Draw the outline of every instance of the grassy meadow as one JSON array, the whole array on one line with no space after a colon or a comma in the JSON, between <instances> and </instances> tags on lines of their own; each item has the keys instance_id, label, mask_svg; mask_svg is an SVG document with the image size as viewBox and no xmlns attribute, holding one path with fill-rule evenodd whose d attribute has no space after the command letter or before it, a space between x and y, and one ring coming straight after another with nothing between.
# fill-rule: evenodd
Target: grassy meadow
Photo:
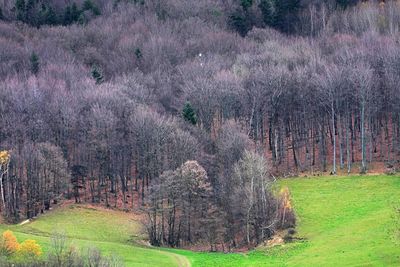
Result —
<instances>
[{"instance_id":1,"label":"grassy meadow","mask_svg":"<svg viewBox=\"0 0 400 267\"><path fill-rule=\"evenodd\" d=\"M293 204L298 218L297 235L299 241L271 248L260 247L253 251L243 254L204 253L181 250L147 248L139 243L144 237L142 225L134 215L127 213L86 206L72 205L59 208L42 216L30 223L23 225L1 225L0 230L11 229L21 241L28 238L37 240L46 251L49 245L51 233L56 230L66 232L71 244L78 247L96 246L106 253L115 253L125 260L126 266L277 266L400 266L400 246L395 244L391 231L393 224L393 206L399 202L400 186L400 176L360 176L356 175L348 177L320 177L281 179L278 186L288 186L292 194Z\"/></svg>"}]
</instances>

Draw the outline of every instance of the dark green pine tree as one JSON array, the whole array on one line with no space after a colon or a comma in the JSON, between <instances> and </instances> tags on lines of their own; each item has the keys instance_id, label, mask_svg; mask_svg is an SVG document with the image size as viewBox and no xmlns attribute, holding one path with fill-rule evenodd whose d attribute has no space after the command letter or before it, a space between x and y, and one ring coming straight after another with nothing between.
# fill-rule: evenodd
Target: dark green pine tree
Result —
<instances>
[{"instance_id":1,"label":"dark green pine tree","mask_svg":"<svg viewBox=\"0 0 400 267\"><path fill-rule=\"evenodd\" d=\"M91 73L93 78L95 79L97 85L98 84L102 84L100 83L104 82L104 78L100 68L96 65L93 65L92 68Z\"/></svg>"},{"instance_id":2,"label":"dark green pine tree","mask_svg":"<svg viewBox=\"0 0 400 267\"><path fill-rule=\"evenodd\" d=\"M1 6L0 8L0 20L4 20L4 17L3 12Z\"/></svg>"},{"instance_id":3,"label":"dark green pine tree","mask_svg":"<svg viewBox=\"0 0 400 267\"><path fill-rule=\"evenodd\" d=\"M71 7L71 18L73 22L77 22L79 18L81 13L76 3L74 2Z\"/></svg>"},{"instance_id":4,"label":"dark green pine tree","mask_svg":"<svg viewBox=\"0 0 400 267\"><path fill-rule=\"evenodd\" d=\"M253 0L241 0L241 3L240 3L242 7L245 11L253 5Z\"/></svg>"},{"instance_id":5,"label":"dark green pine tree","mask_svg":"<svg viewBox=\"0 0 400 267\"><path fill-rule=\"evenodd\" d=\"M337 5L342 8L344 9L350 6L355 5L360 1L358 0L336 0Z\"/></svg>"},{"instance_id":6,"label":"dark green pine tree","mask_svg":"<svg viewBox=\"0 0 400 267\"><path fill-rule=\"evenodd\" d=\"M251 28L251 23L248 16L247 17L247 12L246 12L242 10L237 10L229 16L229 23L231 27L243 37L246 36L246 35Z\"/></svg>"},{"instance_id":7,"label":"dark green pine tree","mask_svg":"<svg viewBox=\"0 0 400 267\"><path fill-rule=\"evenodd\" d=\"M276 0L275 3L276 16L275 19L275 27L279 30L286 33L292 33L295 31L296 27L299 22L299 14L301 6L300 0Z\"/></svg>"},{"instance_id":8,"label":"dark green pine tree","mask_svg":"<svg viewBox=\"0 0 400 267\"><path fill-rule=\"evenodd\" d=\"M15 4L15 8L17 20L24 21L25 21L26 13L26 5L25 0L16 0Z\"/></svg>"},{"instance_id":9,"label":"dark green pine tree","mask_svg":"<svg viewBox=\"0 0 400 267\"><path fill-rule=\"evenodd\" d=\"M94 5L92 1L90 0L85 0L83 3L82 9L85 11L87 10L91 10L92 9Z\"/></svg>"},{"instance_id":10,"label":"dark green pine tree","mask_svg":"<svg viewBox=\"0 0 400 267\"><path fill-rule=\"evenodd\" d=\"M32 73L32 74L37 75L39 71L40 64L38 55L34 52L33 51L30 57L30 69Z\"/></svg>"},{"instance_id":11,"label":"dark green pine tree","mask_svg":"<svg viewBox=\"0 0 400 267\"><path fill-rule=\"evenodd\" d=\"M33 26L38 26L37 23L36 18L36 14L35 9L36 1L34 0L27 0L25 8L25 22Z\"/></svg>"},{"instance_id":12,"label":"dark green pine tree","mask_svg":"<svg viewBox=\"0 0 400 267\"><path fill-rule=\"evenodd\" d=\"M63 21L63 25L69 25L73 22L72 17L72 13L71 6L67 6L64 11Z\"/></svg>"},{"instance_id":13,"label":"dark green pine tree","mask_svg":"<svg viewBox=\"0 0 400 267\"><path fill-rule=\"evenodd\" d=\"M89 10L91 10L93 15L97 16L101 14L100 11L100 9L90 0L85 0L83 4L82 10L84 11Z\"/></svg>"},{"instance_id":14,"label":"dark green pine tree","mask_svg":"<svg viewBox=\"0 0 400 267\"><path fill-rule=\"evenodd\" d=\"M88 19L84 12L80 13L80 14L78 18L77 23L81 25L86 25L88 23Z\"/></svg>"},{"instance_id":15,"label":"dark green pine tree","mask_svg":"<svg viewBox=\"0 0 400 267\"><path fill-rule=\"evenodd\" d=\"M261 11L263 18L264 23L269 26L271 27L275 27L276 25L276 14L275 1L273 0L261 0L259 4L259 7Z\"/></svg>"},{"instance_id":16,"label":"dark green pine tree","mask_svg":"<svg viewBox=\"0 0 400 267\"><path fill-rule=\"evenodd\" d=\"M183 118L187 121L194 125L197 123L197 117L195 111L191 105L190 102L186 102L186 103L183 108L182 113Z\"/></svg>"},{"instance_id":17,"label":"dark green pine tree","mask_svg":"<svg viewBox=\"0 0 400 267\"><path fill-rule=\"evenodd\" d=\"M141 59L143 56L140 48L136 48L134 52L137 59Z\"/></svg>"},{"instance_id":18,"label":"dark green pine tree","mask_svg":"<svg viewBox=\"0 0 400 267\"><path fill-rule=\"evenodd\" d=\"M95 16L97 16L101 15L100 9L97 7L99 6L93 5L92 9L90 10L92 10L92 14Z\"/></svg>"},{"instance_id":19,"label":"dark green pine tree","mask_svg":"<svg viewBox=\"0 0 400 267\"><path fill-rule=\"evenodd\" d=\"M57 20L57 15L54 9L50 6L46 6L44 14L44 24L51 25L56 25L58 21Z\"/></svg>"}]
</instances>

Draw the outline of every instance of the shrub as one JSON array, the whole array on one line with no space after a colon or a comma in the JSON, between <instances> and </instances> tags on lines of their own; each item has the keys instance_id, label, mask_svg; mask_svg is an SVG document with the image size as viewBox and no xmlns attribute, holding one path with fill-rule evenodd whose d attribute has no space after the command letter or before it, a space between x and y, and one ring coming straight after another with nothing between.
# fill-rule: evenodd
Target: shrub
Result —
<instances>
[{"instance_id":1,"label":"shrub","mask_svg":"<svg viewBox=\"0 0 400 267\"><path fill-rule=\"evenodd\" d=\"M104 81L104 77L101 70L97 65L93 65L92 68L91 73L94 80L95 78L96 84L100 84Z\"/></svg>"},{"instance_id":2,"label":"shrub","mask_svg":"<svg viewBox=\"0 0 400 267\"><path fill-rule=\"evenodd\" d=\"M42 250L40 245L34 240L30 239L26 240L22 243L21 244L19 248L18 253L23 256L32 257L38 257L42 254Z\"/></svg>"},{"instance_id":3,"label":"shrub","mask_svg":"<svg viewBox=\"0 0 400 267\"><path fill-rule=\"evenodd\" d=\"M1 243L1 250L2 254L9 255L13 254L19 250L20 246L15 236L12 231L8 230L2 234Z\"/></svg>"},{"instance_id":4,"label":"shrub","mask_svg":"<svg viewBox=\"0 0 400 267\"><path fill-rule=\"evenodd\" d=\"M38 55L34 52L33 51L30 57L30 69L32 73L32 74L37 75L39 71L39 59Z\"/></svg>"},{"instance_id":5,"label":"shrub","mask_svg":"<svg viewBox=\"0 0 400 267\"><path fill-rule=\"evenodd\" d=\"M288 228L288 233L289 235L293 235L296 234L296 230L294 228L290 228L289 230Z\"/></svg>"},{"instance_id":6,"label":"shrub","mask_svg":"<svg viewBox=\"0 0 400 267\"><path fill-rule=\"evenodd\" d=\"M279 198L280 198L280 205L279 210L280 216L280 228L282 229L286 229L292 227L294 227L296 223L296 219L295 216L290 197L290 193L288 188L286 187L281 190Z\"/></svg>"},{"instance_id":7,"label":"shrub","mask_svg":"<svg viewBox=\"0 0 400 267\"><path fill-rule=\"evenodd\" d=\"M284 235L283 240L286 242L284 243L292 242L294 238L294 234L296 234L296 230L292 228L290 228L286 231L288 232Z\"/></svg>"},{"instance_id":8,"label":"shrub","mask_svg":"<svg viewBox=\"0 0 400 267\"><path fill-rule=\"evenodd\" d=\"M187 102L184 107L182 111L182 115L184 119L194 125L197 123L197 117L195 111L191 105L190 102Z\"/></svg>"},{"instance_id":9,"label":"shrub","mask_svg":"<svg viewBox=\"0 0 400 267\"><path fill-rule=\"evenodd\" d=\"M0 151L0 164L5 164L9 161L10 155L8 151L6 150L2 150L4 151Z\"/></svg>"}]
</instances>

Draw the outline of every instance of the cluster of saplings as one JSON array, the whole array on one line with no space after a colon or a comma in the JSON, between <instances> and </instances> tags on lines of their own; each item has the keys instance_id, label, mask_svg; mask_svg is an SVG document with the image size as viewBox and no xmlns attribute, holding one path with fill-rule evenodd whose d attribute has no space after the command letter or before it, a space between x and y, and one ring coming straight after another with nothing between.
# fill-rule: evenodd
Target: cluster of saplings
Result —
<instances>
[{"instance_id":1,"label":"cluster of saplings","mask_svg":"<svg viewBox=\"0 0 400 267\"><path fill-rule=\"evenodd\" d=\"M183 246L199 242L228 247L258 244L286 223L287 213L281 197L271 192L271 173L287 174L318 170L352 172L359 162L363 173L375 160L394 164L398 161L400 148L400 112L399 73L400 49L398 45L400 5L392 0L380 5L373 3L359 5L345 10L310 2L309 9L302 9L299 25L307 33L304 37L284 35L262 24L257 24L243 37L230 29L229 15L242 5L240 1L189 0L185 1L167 0L163 1L147 1L143 4L122 1L116 6L82 26L21 27L21 23L0 21L0 79L0 123L0 210L6 220L15 221L39 215L64 198L73 198L77 202L89 202L129 210L145 209L148 214L150 241L156 245ZM249 4L249 13L257 6Z\"/></svg>"},{"instance_id":2,"label":"cluster of saplings","mask_svg":"<svg viewBox=\"0 0 400 267\"><path fill-rule=\"evenodd\" d=\"M11 231L7 230L2 235L0 239L0 266L5 267L123 267L124 265L120 258L115 255L107 256L103 255L97 248L91 247L84 250L79 250L73 246L69 246L65 235L61 233L54 233L51 237L50 247L44 256L42 250L39 244L37 244L35 240L25 240L23 243L19 244L17 239Z\"/></svg>"}]
</instances>

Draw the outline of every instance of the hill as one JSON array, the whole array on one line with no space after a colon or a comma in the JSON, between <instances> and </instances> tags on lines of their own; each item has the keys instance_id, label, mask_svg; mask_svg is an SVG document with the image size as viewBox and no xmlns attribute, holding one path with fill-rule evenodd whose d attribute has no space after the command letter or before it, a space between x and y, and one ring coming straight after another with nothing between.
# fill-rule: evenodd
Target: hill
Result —
<instances>
[{"instance_id":1,"label":"hill","mask_svg":"<svg viewBox=\"0 0 400 267\"><path fill-rule=\"evenodd\" d=\"M189 266L189 261L192 266L334 266L398 266L400 247L395 245L391 237L393 206L398 201L397 197L400 192L400 178L396 176L379 176L320 177L284 179L279 182L279 186L288 186L291 191L296 213L299 221L297 228L299 241L268 249L262 246L251 252L244 254L230 254L197 252L169 249L155 249L143 246L143 236L139 218L129 213L82 205L72 205L59 208L38 218L32 222L21 226L10 226L2 224L0 227L1 231L8 228L14 231L20 240L31 238L35 239L46 249L49 244L49 237L54 230L64 230L73 244L80 247L95 246L107 253L116 253L123 258L127 266Z\"/></svg>"}]
</instances>

